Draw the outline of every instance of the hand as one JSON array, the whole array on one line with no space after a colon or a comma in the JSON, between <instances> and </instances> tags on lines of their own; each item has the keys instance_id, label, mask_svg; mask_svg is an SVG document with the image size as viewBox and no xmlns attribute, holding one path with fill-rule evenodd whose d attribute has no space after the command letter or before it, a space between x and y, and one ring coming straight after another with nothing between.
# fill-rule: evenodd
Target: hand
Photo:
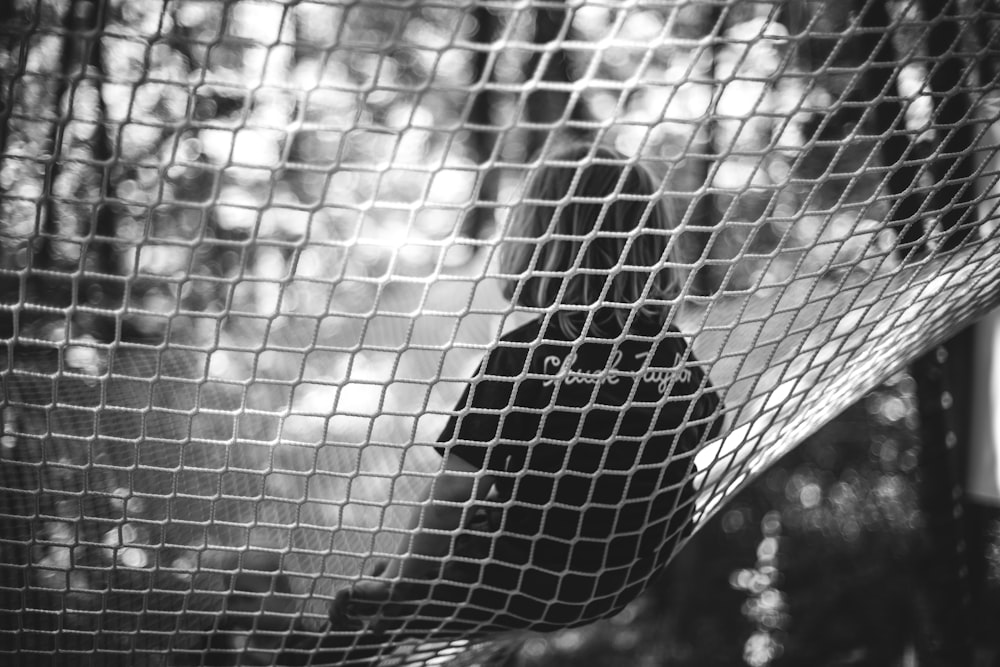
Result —
<instances>
[{"instance_id":1,"label":"hand","mask_svg":"<svg viewBox=\"0 0 1000 667\"><path fill-rule=\"evenodd\" d=\"M384 577L378 580L363 579L355 583L349 588L338 591L330 610L331 625L333 630L359 630L364 627L365 621L374 626L386 605L394 596L395 582L384 578L390 568L390 562L386 560L378 560L367 577Z\"/></svg>"}]
</instances>

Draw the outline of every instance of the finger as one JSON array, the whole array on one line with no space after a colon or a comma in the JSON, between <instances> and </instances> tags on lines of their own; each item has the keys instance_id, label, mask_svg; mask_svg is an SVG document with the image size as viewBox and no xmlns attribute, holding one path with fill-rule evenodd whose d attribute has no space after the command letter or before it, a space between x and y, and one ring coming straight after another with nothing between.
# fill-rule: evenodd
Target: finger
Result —
<instances>
[{"instance_id":1,"label":"finger","mask_svg":"<svg viewBox=\"0 0 1000 667\"><path fill-rule=\"evenodd\" d=\"M352 616L349 612L351 604L351 591L347 589L342 589L336 593L333 603L330 606L330 610L329 614L331 627L334 630L358 630L362 628L363 624Z\"/></svg>"},{"instance_id":2,"label":"finger","mask_svg":"<svg viewBox=\"0 0 1000 667\"><path fill-rule=\"evenodd\" d=\"M361 601L370 602L381 602L388 601L392 596L392 585L386 582L365 580L354 584L351 589L351 598L354 603Z\"/></svg>"},{"instance_id":3,"label":"finger","mask_svg":"<svg viewBox=\"0 0 1000 667\"><path fill-rule=\"evenodd\" d=\"M385 572L389 565L389 559L380 559L374 562L372 567L370 576L377 577L382 576Z\"/></svg>"}]
</instances>

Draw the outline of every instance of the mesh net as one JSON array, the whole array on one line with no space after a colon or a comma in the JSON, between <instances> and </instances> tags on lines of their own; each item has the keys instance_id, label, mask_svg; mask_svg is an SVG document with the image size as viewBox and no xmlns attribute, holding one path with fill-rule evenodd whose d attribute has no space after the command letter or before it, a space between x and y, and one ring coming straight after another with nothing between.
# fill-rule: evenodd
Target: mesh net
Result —
<instances>
[{"instance_id":1,"label":"mesh net","mask_svg":"<svg viewBox=\"0 0 1000 667\"><path fill-rule=\"evenodd\" d=\"M409 518L442 464L432 447L476 370L503 330L554 310L511 306L499 288L505 275L495 252L523 204L523 183L568 142L615 147L614 165L647 169L672 220L669 269L681 275L680 297L665 304L674 325L693 352L673 368L642 366L633 379L704 370L723 400L718 436L691 422L698 446L670 450L683 469L662 519L678 518L656 553L658 565L670 559L697 527L768 465L893 372L997 305L998 294L996 32L1000 15L989 1L821 0L682 2L452 2L20 0L0 6L0 216L3 430L0 445L0 644L23 664L67 662L85 656L125 664L299 664L345 657L314 648L325 635L331 600L410 535ZM474 633L449 647L421 645L410 661L462 651ZM621 422L607 441L651 443L652 431L624 439ZM400 643L388 635L368 642L369 655ZM614 610L601 606L567 620L580 623ZM550 499L539 511L562 516L563 499ZM570 562L554 581L580 573ZM686 400L711 392L703 382ZM670 380L663 398L681 393ZM600 162L592 151L577 166Z\"/></svg>"}]
</instances>

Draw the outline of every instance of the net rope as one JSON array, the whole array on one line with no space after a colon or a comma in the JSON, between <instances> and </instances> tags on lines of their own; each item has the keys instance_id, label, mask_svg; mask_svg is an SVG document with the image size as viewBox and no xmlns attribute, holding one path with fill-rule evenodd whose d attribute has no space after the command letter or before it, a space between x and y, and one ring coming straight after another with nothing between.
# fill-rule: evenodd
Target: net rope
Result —
<instances>
[{"instance_id":1,"label":"net rope","mask_svg":"<svg viewBox=\"0 0 1000 667\"><path fill-rule=\"evenodd\" d=\"M477 2L20 0L0 7L0 319L3 428L0 453L0 649L27 665L95 657L116 664L208 665L220 653L231 664L317 664L345 658L329 649L332 635L359 648L359 665L403 650L410 665L469 652L485 635L447 636L434 645L329 627L331 603L410 537L409 519L443 464L432 447L500 334L553 311L511 305L501 292L503 274L497 252L524 200L524 183L568 143L615 148L614 165L647 168L675 224L666 234L683 280L669 316L692 353L670 372L703 370L722 399L720 432L677 454L693 496L678 496L669 515L683 518L657 556L663 564L730 498L819 427L912 360L996 307L1000 297L1000 233L997 221L997 11L991 2L890 0ZM567 623L585 622L618 609L601 607Z\"/></svg>"}]
</instances>

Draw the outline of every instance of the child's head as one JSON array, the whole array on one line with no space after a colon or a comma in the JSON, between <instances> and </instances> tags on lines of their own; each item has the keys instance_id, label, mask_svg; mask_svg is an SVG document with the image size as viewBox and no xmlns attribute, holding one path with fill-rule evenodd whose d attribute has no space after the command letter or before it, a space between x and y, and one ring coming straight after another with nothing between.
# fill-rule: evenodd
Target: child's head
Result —
<instances>
[{"instance_id":1,"label":"child's head","mask_svg":"<svg viewBox=\"0 0 1000 667\"><path fill-rule=\"evenodd\" d=\"M681 282L670 230L672 226L657 185L648 170L612 149L587 145L574 145L549 155L531 175L522 200L513 213L511 223L500 250L500 270L509 277L503 288L504 296L522 306L541 308L560 306L557 316L564 331L575 336L580 332L584 311L599 307L610 307L618 327L622 327L631 310L662 325L667 309L663 302L676 298ZM598 334L614 333L597 329Z\"/></svg>"}]
</instances>

